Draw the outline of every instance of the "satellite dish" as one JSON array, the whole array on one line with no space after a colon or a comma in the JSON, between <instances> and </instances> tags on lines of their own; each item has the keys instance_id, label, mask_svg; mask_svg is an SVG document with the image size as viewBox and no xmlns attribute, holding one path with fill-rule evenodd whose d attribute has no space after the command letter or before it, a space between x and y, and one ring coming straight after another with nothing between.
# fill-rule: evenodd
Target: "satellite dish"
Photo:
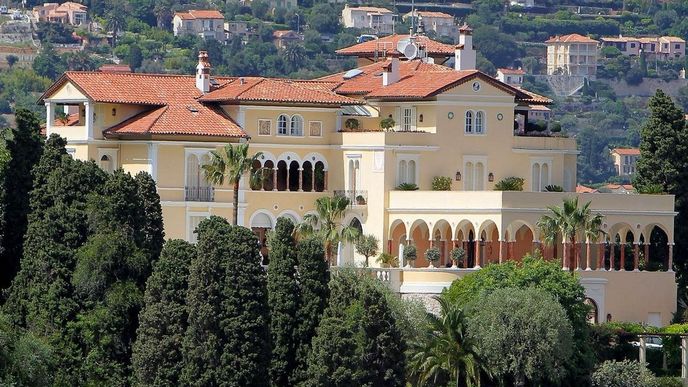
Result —
<instances>
[{"instance_id":1,"label":"satellite dish","mask_svg":"<svg viewBox=\"0 0 688 387\"><path fill-rule=\"evenodd\" d=\"M411 40L407 38L405 39L401 39L397 42L397 46L396 48L399 53L404 53L405 48L412 42L409 41Z\"/></svg>"},{"instance_id":2,"label":"satellite dish","mask_svg":"<svg viewBox=\"0 0 688 387\"><path fill-rule=\"evenodd\" d=\"M412 60L416 58L418 54L418 47L414 44L409 44L404 48L403 53L404 55L407 59Z\"/></svg>"}]
</instances>

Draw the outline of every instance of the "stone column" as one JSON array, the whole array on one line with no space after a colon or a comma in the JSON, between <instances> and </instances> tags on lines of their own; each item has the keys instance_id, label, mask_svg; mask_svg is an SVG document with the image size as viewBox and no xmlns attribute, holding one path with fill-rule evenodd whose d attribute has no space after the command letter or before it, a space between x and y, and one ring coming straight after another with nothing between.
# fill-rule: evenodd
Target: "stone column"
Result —
<instances>
[{"instance_id":1,"label":"stone column","mask_svg":"<svg viewBox=\"0 0 688 387\"><path fill-rule=\"evenodd\" d=\"M610 261L609 270L612 271L614 270L615 249L615 244L617 243L613 242L615 243L610 243Z\"/></svg>"},{"instance_id":2,"label":"stone column","mask_svg":"<svg viewBox=\"0 0 688 387\"><path fill-rule=\"evenodd\" d=\"M684 336L681 336L681 378L685 381L688 377L688 337Z\"/></svg>"},{"instance_id":3,"label":"stone column","mask_svg":"<svg viewBox=\"0 0 688 387\"><path fill-rule=\"evenodd\" d=\"M504 259L504 246L506 242L502 240L500 240L499 243L499 262L500 264L503 263Z\"/></svg>"},{"instance_id":4,"label":"stone column","mask_svg":"<svg viewBox=\"0 0 688 387\"><path fill-rule=\"evenodd\" d=\"M639 362L644 365L647 361L646 354L646 336L642 335L639 335Z\"/></svg>"},{"instance_id":5,"label":"stone column","mask_svg":"<svg viewBox=\"0 0 688 387\"><path fill-rule=\"evenodd\" d=\"M469 257L468 254L468 250L469 242L464 240L463 242L462 240L462 247L464 250L465 254L464 261L462 265L462 268L467 268L468 266L468 261Z\"/></svg>"},{"instance_id":6,"label":"stone column","mask_svg":"<svg viewBox=\"0 0 688 387\"><path fill-rule=\"evenodd\" d=\"M568 248L568 244L565 240L562 243L562 269L564 270L568 270L568 264L567 260L571 259L570 258L569 255L570 255L567 249Z\"/></svg>"},{"instance_id":7,"label":"stone column","mask_svg":"<svg viewBox=\"0 0 688 387\"><path fill-rule=\"evenodd\" d=\"M311 173L311 186L310 188L311 192L315 192L315 164L312 164Z\"/></svg>"},{"instance_id":8,"label":"stone column","mask_svg":"<svg viewBox=\"0 0 688 387\"><path fill-rule=\"evenodd\" d=\"M302 192L303 191L302 187L303 183L303 168L298 168L298 192Z\"/></svg>"},{"instance_id":9,"label":"stone column","mask_svg":"<svg viewBox=\"0 0 688 387\"><path fill-rule=\"evenodd\" d=\"M452 240L452 249L449 250L449 257L450 261L452 259L451 255L451 250L457 247L458 247L459 241L457 240ZM455 266L455 262L452 260L452 267L456 268L458 266Z\"/></svg>"},{"instance_id":10,"label":"stone column","mask_svg":"<svg viewBox=\"0 0 688 387\"><path fill-rule=\"evenodd\" d=\"M328 172L329 171L325 170L323 172L323 186L324 186L323 190L326 191L328 190Z\"/></svg>"},{"instance_id":11,"label":"stone column","mask_svg":"<svg viewBox=\"0 0 688 387\"><path fill-rule=\"evenodd\" d=\"M620 266L619 270L624 271L625 271L625 250L626 242L622 240L621 242L620 249Z\"/></svg>"},{"instance_id":12,"label":"stone column","mask_svg":"<svg viewBox=\"0 0 688 387\"><path fill-rule=\"evenodd\" d=\"M477 268L481 268L480 263L480 251L481 247L479 238L474 241L475 248L474 255L474 267Z\"/></svg>"},{"instance_id":13,"label":"stone column","mask_svg":"<svg viewBox=\"0 0 688 387\"><path fill-rule=\"evenodd\" d=\"M650 258L649 249L650 245L649 243L645 243L644 246L644 257L646 268L648 267L650 262Z\"/></svg>"},{"instance_id":14,"label":"stone column","mask_svg":"<svg viewBox=\"0 0 688 387\"><path fill-rule=\"evenodd\" d=\"M285 191L291 191L290 182L290 170L289 165L287 165L286 174L286 180Z\"/></svg>"},{"instance_id":15,"label":"stone column","mask_svg":"<svg viewBox=\"0 0 688 387\"><path fill-rule=\"evenodd\" d=\"M639 243L635 243L634 241L634 271L639 271Z\"/></svg>"},{"instance_id":16,"label":"stone column","mask_svg":"<svg viewBox=\"0 0 688 387\"><path fill-rule=\"evenodd\" d=\"M591 267L591 259L592 251L591 242L592 241L588 240L586 242L586 266L585 270L588 271L592 270Z\"/></svg>"},{"instance_id":17,"label":"stone column","mask_svg":"<svg viewBox=\"0 0 688 387\"><path fill-rule=\"evenodd\" d=\"M536 254L538 250L540 245L540 241L536 240L533 240L532 250L531 253L534 256ZM542 255L544 259L544 252Z\"/></svg>"},{"instance_id":18,"label":"stone column","mask_svg":"<svg viewBox=\"0 0 688 387\"><path fill-rule=\"evenodd\" d=\"M604 270L606 269L604 261L605 249L605 243L603 242L599 242L598 245L598 259L597 270Z\"/></svg>"},{"instance_id":19,"label":"stone column","mask_svg":"<svg viewBox=\"0 0 688 387\"><path fill-rule=\"evenodd\" d=\"M673 272L673 243L669 243L668 263L668 266L667 271Z\"/></svg>"},{"instance_id":20,"label":"stone column","mask_svg":"<svg viewBox=\"0 0 688 387\"><path fill-rule=\"evenodd\" d=\"M45 102L46 112L46 135L49 136L52 132L52 128L54 121L54 111L55 107L53 103L49 102Z\"/></svg>"},{"instance_id":21,"label":"stone column","mask_svg":"<svg viewBox=\"0 0 688 387\"><path fill-rule=\"evenodd\" d=\"M278 169L279 168L275 167L273 169L273 191L278 191L277 178Z\"/></svg>"},{"instance_id":22,"label":"stone column","mask_svg":"<svg viewBox=\"0 0 688 387\"><path fill-rule=\"evenodd\" d=\"M576 261L575 262L575 270L580 270L581 268L581 254L582 246L583 242L578 241L574 246L574 256Z\"/></svg>"}]
</instances>

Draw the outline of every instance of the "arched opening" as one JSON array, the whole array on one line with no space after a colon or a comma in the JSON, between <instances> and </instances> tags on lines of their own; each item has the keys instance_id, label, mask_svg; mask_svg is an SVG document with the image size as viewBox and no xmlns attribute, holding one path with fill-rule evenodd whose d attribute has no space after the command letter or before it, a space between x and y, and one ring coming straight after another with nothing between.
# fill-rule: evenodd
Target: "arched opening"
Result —
<instances>
[{"instance_id":1,"label":"arched opening","mask_svg":"<svg viewBox=\"0 0 688 387\"><path fill-rule=\"evenodd\" d=\"M407 183L408 181L406 180L408 175L407 161L402 159L399 163L399 179L398 184Z\"/></svg>"},{"instance_id":2,"label":"arched opening","mask_svg":"<svg viewBox=\"0 0 688 387\"><path fill-rule=\"evenodd\" d=\"M650 232L650 242L648 250L649 259L646 258L645 266L644 270L653 271L657 271L668 270L668 245L669 241L667 235L663 229L655 225Z\"/></svg>"},{"instance_id":3,"label":"arched opening","mask_svg":"<svg viewBox=\"0 0 688 387\"><path fill-rule=\"evenodd\" d=\"M263 175L261 172L261 179L252 179L254 178L249 179L249 184L251 189L254 190L259 190L263 189L263 181L262 177ZM253 177L257 171L261 170L262 166L260 161L258 160L254 160L254 161L251 168L251 176Z\"/></svg>"},{"instance_id":4,"label":"arched opening","mask_svg":"<svg viewBox=\"0 0 688 387\"><path fill-rule=\"evenodd\" d=\"M114 169L112 159L111 157L107 155L103 155L100 160L100 168L106 172L109 173L113 173Z\"/></svg>"},{"instance_id":5,"label":"arched opening","mask_svg":"<svg viewBox=\"0 0 688 387\"><path fill-rule=\"evenodd\" d=\"M406 228L404 224L401 220L396 220L390 225L389 244L388 249L390 254L398 258L398 262L401 263L402 259L399 255L399 245L406 245L407 239Z\"/></svg>"},{"instance_id":6,"label":"arched opening","mask_svg":"<svg viewBox=\"0 0 688 387\"><path fill-rule=\"evenodd\" d=\"M263 264L269 264L269 252L267 246L267 233L273 228L272 219L265 213L261 212L253 215L250 226L251 226L251 229L258 239Z\"/></svg>"},{"instance_id":7,"label":"arched opening","mask_svg":"<svg viewBox=\"0 0 688 387\"><path fill-rule=\"evenodd\" d=\"M263 186L265 191L271 191L275 189L274 184L274 163L271 159L265 162L263 172Z\"/></svg>"},{"instance_id":8,"label":"arched opening","mask_svg":"<svg viewBox=\"0 0 688 387\"><path fill-rule=\"evenodd\" d=\"M278 135L287 135L288 133L288 129L289 121L288 116L287 116L283 114L278 117L277 126L278 131Z\"/></svg>"},{"instance_id":9,"label":"arched opening","mask_svg":"<svg viewBox=\"0 0 688 387\"><path fill-rule=\"evenodd\" d=\"M277 191L283 191L287 190L287 183L288 185L287 178L288 174L287 165L286 161L282 160L277 163Z\"/></svg>"},{"instance_id":10,"label":"arched opening","mask_svg":"<svg viewBox=\"0 0 688 387\"><path fill-rule=\"evenodd\" d=\"M541 178L540 191L544 190L545 187L550 184L549 181L549 167L547 163L543 163L541 169Z\"/></svg>"},{"instance_id":11,"label":"arched opening","mask_svg":"<svg viewBox=\"0 0 688 387\"><path fill-rule=\"evenodd\" d=\"M297 161L292 161L289 165L288 178L288 185L289 191L299 191L299 176L300 172L299 169L299 165Z\"/></svg>"},{"instance_id":12,"label":"arched opening","mask_svg":"<svg viewBox=\"0 0 688 387\"><path fill-rule=\"evenodd\" d=\"M314 175L314 190L317 192L323 192L325 189L325 176L324 163L320 161L315 162Z\"/></svg>"},{"instance_id":13,"label":"arched opening","mask_svg":"<svg viewBox=\"0 0 688 387\"><path fill-rule=\"evenodd\" d=\"M541 190L540 187L541 187L540 176L541 171L540 170L540 166L537 162L532 165L532 191L533 191L537 192Z\"/></svg>"},{"instance_id":14,"label":"arched opening","mask_svg":"<svg viewBox=\"0 0 688 387\"><path fill-rule=\"evenodd\" d=\"M430 231L425 221L418 219L411 225L409 234L413 244L416 248L417 257L415 261L415 267L426 267L428 264L425 258L425 254L430 245Z\"/></svg>"},{"instance_id":15,"label":"arched opening","mask_svg":"<svg viewBox=\"0 0 688 387\"><path fill-rule=\"evenodd\" d=\"M475 189L473 190L480 191L485 190L484 178L485 170L484 166L482 162L477 162L475 166Z\"/></svg>"},{"instance_id":16,"label":"arched opening","mask_svg":"<svg viewBox=\"0 0 688 387\"><path fill-rule=\"evenodd\" d=\"M302 190L310 193L313 189L313 164L309 161L305 161L302 166L302 175L303 173L302 182Z\"/></svg>"},{"instance_id":17,"label":"arched opening","mask_svg":"<svg viewBox=\"0 0 688 387\"><path fill-rule=\"evenodd\" d=\"M599 309L597 304L593 299L589 298L585 298L584 303L585 304L589 306L590 308L589 312L587 316L587 320L589 324L598 324L599 322L598 316L599 314Z\"/></svg>"},{"instance_id":18,"label":"arched opening","mask_svg":"<svg viewBox=\"0 0 688 387\"><path fill-rule=\"evenodd\" d=\"M513 249L512 250L513 259L517 261L521 261L524 256L532 252L532 247L534 238L532 230L526 225L524 224L517 229L514 235Z\"/></svg>"},{"instance_id":19,"label":"arched opening","mask_svg":"<svg viewBox=\"0 0 688 387\"><path fill-rule=\"evenodd\" d=\"M355 217L351 220L351 221L349 225L358 231L359 235L362 235L363 233L362 225L359 219Z\"/></svg>"},{"instance_id":20,"label":"arched opening","mask_svg":"<svg viewBox=\"0 0 688 387\"><path fill-rule=\"evenodd\" d=\"M299 115L294 115L291 119L290 135L293 136L303 136L303 118Z\"/></svg>"},{"instance_id":21,"label":"arched opening","mask_svg":"<svg viewBox=\"0 0 688 387\"><path fill-rule=\"evenodd\" d=\"M464 177L465 181L464 186L464 190L469 191L475 190L474 189L474 177L475 173L474 166L472 162L467 162L465 166L465 170Z\"/></svg>"},{"instance_id":22,"label":"arched opening","mask_svg":"<svg viewBox=\"0 0 688 387\"><path fill-rule=\"evenodd\" d=\"M417 184L416 179L416 164L414 160L409 160L408 163L408 169L407 173L406 182L408 182L412 184Z\"/></svg>"}]
</instances>

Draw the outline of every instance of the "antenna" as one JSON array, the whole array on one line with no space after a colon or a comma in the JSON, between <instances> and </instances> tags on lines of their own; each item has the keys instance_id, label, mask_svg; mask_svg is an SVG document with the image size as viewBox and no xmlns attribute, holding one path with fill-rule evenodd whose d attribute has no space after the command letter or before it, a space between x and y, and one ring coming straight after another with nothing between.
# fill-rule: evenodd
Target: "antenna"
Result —
<instances>
[{"instance_id":1,"label":"antenna","mask_svg":"<svg viewBox=\"0 0 688 387\"><path fill-rule=\"evenodd\" d=\"M415 19L416 15L415 8L415 4L414 0L412 0L411 3L412 7L411 14L411 22L412 20L410 35L412 35L412 37L415 33Z\"/></svg>"},{"instance_id":2,"label":"antenna","mask_svg":"<svg viewBox=\"0 0 688 387\"><path fill-rule=\"evenodd\" d=\"M409 60L412 60L416 58L418 54L418 48L415 44L411 43L407 44L409 45L406 45L403 51L404 56Z\"/></svg>"}]
</instances>

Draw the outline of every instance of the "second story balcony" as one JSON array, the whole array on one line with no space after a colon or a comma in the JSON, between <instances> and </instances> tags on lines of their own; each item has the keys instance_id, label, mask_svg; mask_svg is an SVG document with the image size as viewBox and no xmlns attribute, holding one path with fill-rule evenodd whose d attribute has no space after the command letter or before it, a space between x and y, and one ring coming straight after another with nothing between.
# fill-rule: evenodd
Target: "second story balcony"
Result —
<instances>
[{"instance_id":1,"label":"second story balcony","mask_svg":"<svg viewBox=\"0 0 688 387\"><path fill-rule=\"evenodd\" d=\"M185 186L185 201L204 202L214 202L214 187Z\"/></svg>"},{"instance_id":2,"label":"second story balcony","mask_svg":"<svg viewBox=\"0 0 688 387\"><path fill-rule=\"evenodd\" d=\"M342 196L348 198L350 202L350 206L363 206L367 205L368 195L367 191L363 190L335 190L334 193L335 196Z\"/></svg>"}]
</instances>

